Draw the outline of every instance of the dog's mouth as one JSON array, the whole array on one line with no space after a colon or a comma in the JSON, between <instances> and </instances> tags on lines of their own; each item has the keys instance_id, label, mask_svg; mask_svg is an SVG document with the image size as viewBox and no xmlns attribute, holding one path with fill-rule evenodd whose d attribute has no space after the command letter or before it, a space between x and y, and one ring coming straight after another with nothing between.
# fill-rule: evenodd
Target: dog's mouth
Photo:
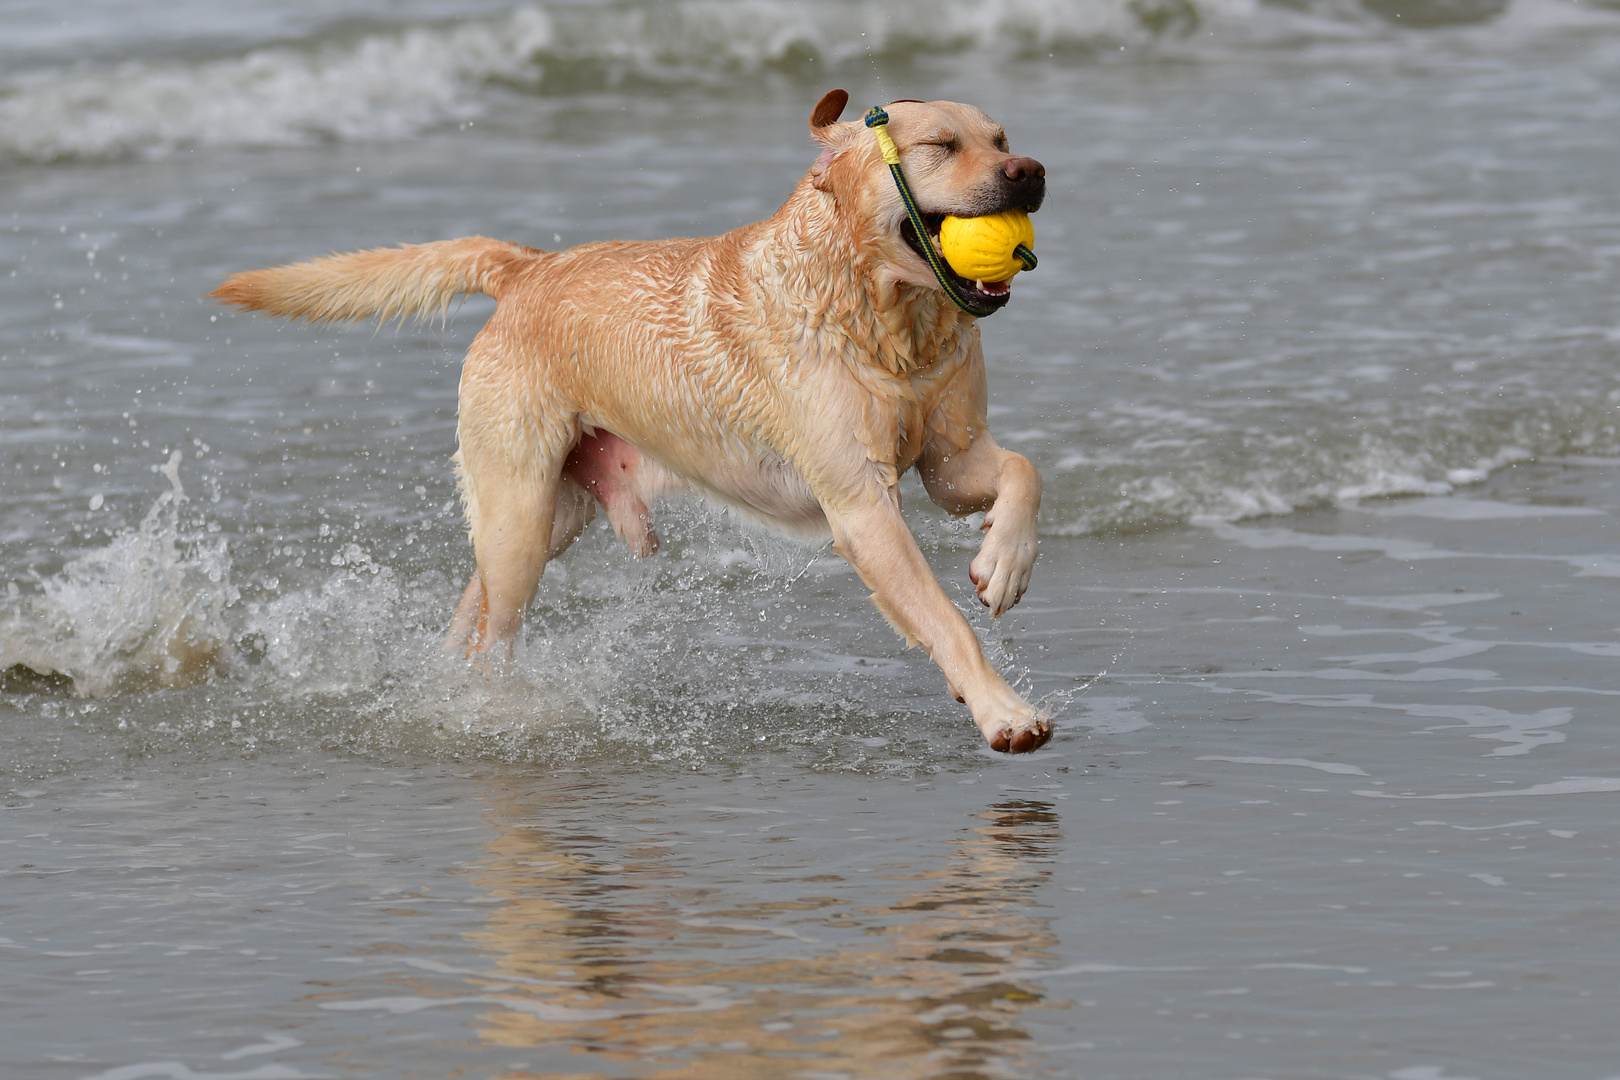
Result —
<instances>
[{"instance_id":1,"label":"dog's mouth","mask_svg":"<svg viewBox=\"0 0 1620 1080\"><path fill-rule=\"evenodd\" d=\"M970 280L956 273L940 256L940 264L966 300L978 307L990 310L998 310L1010 300L1010 281L992 282ZM901 224L902 237L911 249L926 263L930 262L911 220L908 216ZM945 215L925 212L921 215L936 253L940 250L939 230Z\"/></svg>"}]
</instances>

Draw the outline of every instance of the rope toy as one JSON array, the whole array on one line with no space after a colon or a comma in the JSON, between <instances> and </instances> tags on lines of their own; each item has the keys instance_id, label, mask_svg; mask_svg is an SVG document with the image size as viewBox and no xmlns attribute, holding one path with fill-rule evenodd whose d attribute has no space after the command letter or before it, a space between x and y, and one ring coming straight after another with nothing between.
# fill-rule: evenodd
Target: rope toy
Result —
<instances>
[{"instance_id":1,"label":"rope toy","mask_svg":"<svg viewBox=\"0 0 1620 1080\"><path fill-rule=\"evenodd\" d=\"M890 117L881 106L873 106L865 116L864 124L875 132L883 159L889 167L925 257L945 293L960 310L976 317L985 317L1000 309L979 307L964 295L946 270L947 264L962 276L976 280L1005 281L1021 270L1034 270L1038 262L1033 251L1033 227L1026 212L1015 210L973 218L945 217L941 226L941 246L948 252L944 259L934 246L901 165L898 148L886 129Z\"/></svg>"}]
</instances>

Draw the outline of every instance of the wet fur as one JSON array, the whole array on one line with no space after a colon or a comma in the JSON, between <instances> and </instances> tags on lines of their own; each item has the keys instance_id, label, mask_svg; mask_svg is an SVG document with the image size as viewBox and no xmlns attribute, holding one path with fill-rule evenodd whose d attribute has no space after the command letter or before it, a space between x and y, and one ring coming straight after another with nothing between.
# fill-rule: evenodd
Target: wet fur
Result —
<instances>
[{"instance_id":1,"label":"wet fur","mask_svg":"<svg viewBox=\"0 0 1620 1080\"><path fill-rule=\"evenodd\" d=\"M213 295L245 309L319 322L438 313L460 293L483 292L498 300L496 311L471 344L461 379L456 463L478 566L452 622L447 647L475 654L512 646L547 561L568 548L600 506L637 556L657 550L650 509L662 493L694 489L782 533L832 540L871 588L874 603L906 641L927 648L993 748L1024 752L1045 743L1051 726L987 662L974 634L933 576L900 515L899 476L916 466L931 497L955 515L984 510L985 539L969 570L981 600L999 616L1022 597L1035 557L1040 477L1026 459L997 447L986 422L987 391L977 322L954 307L900 231L906 214L871 133L858 123L837 121L848 96L834 90L818 104L810 127L823 152L775 216L714 238L592 244L555 253L479 237L348 254L232 276ZM891 104L891 130L924 210L968 216L1040 201L1008 178L1019 171L1000 127L972 107L948 102Z\"/></svg>"}]
</instances>

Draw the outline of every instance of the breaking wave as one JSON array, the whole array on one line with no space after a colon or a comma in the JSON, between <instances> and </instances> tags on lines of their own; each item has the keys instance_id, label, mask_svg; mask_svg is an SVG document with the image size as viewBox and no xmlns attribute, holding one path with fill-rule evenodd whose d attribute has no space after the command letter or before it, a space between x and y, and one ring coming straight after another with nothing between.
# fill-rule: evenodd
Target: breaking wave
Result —
<instances>
[{"instance_id":1,"label":"breaking wave","mask_svg":"<svg viewBox=\"0 0 1620 1080\"><path fill-rule=\"evenodd\" d=\"M1257 0L988 0L874 5L828 0L803 5L772 0L689 0L679 3L550 4L522 7L498 16L361 33L336 31L211 59L131 60L103 67L35 70L14 76L0 87L0 153L34 161L163 155L188 146L267 147L335 140L389 139L483 115L491 84L545 94L646 80L666 84L723 82L772 68L827 74L854 63L869 74L872 57L967 53L988 60L1113 47L1187 33L1207 19L1249 14Z\"/></svg>"},{"instance_id":2,"label":"breaking wave","mask_svg":"<svg viewBox=\"0 0 1620 1080\"><path fill-rule=\"evenodd\" d=\"M1563 453L1612 453L1616 445L1611 427L1609 440L1570 449L1567 440L1523 440L1484 437L1415 448L1372 432L1355 441L1276 436L1271 441L1294 445L1292 456L1284 445L1238 472L1210 450L1212 444L1240 441L1242 437L1187 439L1182 460L1170 463L1162 445L1150 465L1111 453L1068 453L1045 471L1054 511L1042 531L1057 535L1142 532L1210 518L1230 522L1396 496L1441 496L1480 482L1501 467Z\"/></svg>"},{"instance_id":3,"label":"breaking wave","mask_svg":"<svg viewBox=\"0 0 1620 1080\"><path fill-rule=\"evenodd\" d=\"M1584 394L1569 392L1584 380L1578 371L1566 371L1559 394L1526 393L1511 405L1493 401L1490 394L1438 407L1416 394L1396 392L1383 400L1362 400L1354 421L1304 400L1287 401L1287 387L1275 391L1267 424L1231 423L1216 404L1194 411L1173 400L1118 403L1087 415L1042 417L1049 427L1004 433L1003 441L1034 456L1044 475L1043 532L1059 535L1144 532L1205 519L1231 521L1353 504L1361 500L1398 496L1441 496L1486 480L1493 472L1516 463L1567 456L1612 457L1620 453L1620 392L1594 379Z\"/></svg>"}]
</instances>

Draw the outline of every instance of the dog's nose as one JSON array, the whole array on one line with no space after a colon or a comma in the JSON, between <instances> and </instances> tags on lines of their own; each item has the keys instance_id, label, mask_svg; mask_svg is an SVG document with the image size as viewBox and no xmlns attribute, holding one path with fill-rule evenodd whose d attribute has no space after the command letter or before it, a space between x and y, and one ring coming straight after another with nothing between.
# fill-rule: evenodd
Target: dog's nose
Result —
<instances>
[{"instance_id":1,"label":"dog's nose","mask_svg":"<svg viewBox=\"0 0 1620 1080\"><path fill-rule=\"evenodd\" d=\"M1003 162L1002 170L1007 179L1016 183L1028 180L1044 180L1045 174L1044 166L1038 161L1029 157L1012 157Z\"/></svg>"},{"instance_id":2,"label":"dog's nose","mask_svg":"<svg viewBox=\"0 0 1620 1080\"><path fill-rule=\"evenodd\" d=\"M1016 205L1021 205L1027 210L1033 212L1039 208L1044 199L1045 189L1045 168L1039 161L1029 157L1011 157L1002 162L1001 171L1008 185L1008 191Z\"/></svg>"}]
</instances>

